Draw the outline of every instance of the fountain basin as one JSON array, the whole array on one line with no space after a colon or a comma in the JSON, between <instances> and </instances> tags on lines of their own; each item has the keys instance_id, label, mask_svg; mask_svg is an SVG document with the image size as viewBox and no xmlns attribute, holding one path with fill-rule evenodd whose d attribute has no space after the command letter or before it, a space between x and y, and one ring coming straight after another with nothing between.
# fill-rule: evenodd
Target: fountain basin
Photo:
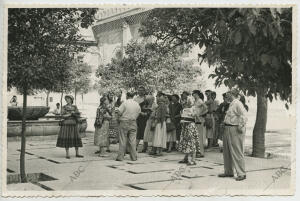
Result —
<instances>
[{"instance_id":1,"label":"fountain basin","mask_svg":"<svg viewBox=\"0 0 300 201\"><path fill-rule=\"evenodd\" d=\"M41 118L43 119L35 120L26 120L26 128L25 135L28 136L43 136L54 135L58 135L60 128L60 123L61 119L53 118ZM7 136L10 137L21 136L22 123L23 122L18 120L10 121L10 119L7 123ZM87 118L83 117L82 117L80 118L79 119L79 131L80 133L84 133L86 131L87 127Z\"/></svg>"},{"instance_id":2,"label":"fountain basin","mask_svg":"<svg viewBox=\"0 0 300 201\"><path fill-rule=\"evenodd\" d=\"M26 119L29 120L36 120L44 116L49 112L50 108L51 107L41 106L27 106L26 111ZM8 119L11 120L22 120L23 111L23 107L17 106L8 106Z\"/></svg>"}]
</instances>

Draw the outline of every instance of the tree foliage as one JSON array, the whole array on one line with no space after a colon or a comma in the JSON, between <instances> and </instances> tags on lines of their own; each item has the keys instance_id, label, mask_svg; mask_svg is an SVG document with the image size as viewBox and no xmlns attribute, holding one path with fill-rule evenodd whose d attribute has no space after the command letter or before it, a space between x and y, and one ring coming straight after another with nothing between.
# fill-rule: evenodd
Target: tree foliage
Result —
<instances>
[{"instance_id":1,"label":"tree foliage","mask_svg":"<svg viewBox=\"0 0 300 201\"><path fill-rule=\"evenodd\" d=\"M76 62L73 67L74 71L74 76L73 83L71 84L74 89L76 92L77 93L85 94L89 92L87 91L89 90L91 81L90 78L92 71L92 70L91 66L86 63L78 62Z\"/></svg>"},{"instance_id":2,"label":"tree foliage","mask_svg":"<svg viewBox=\"0 0 300 201\"><path fill-rule=\"evenodd\" d=\"M169 50L168 48L162 47L152 43L142 42L132 42L127 45L125 49L125 54L123 58L119 52L116 58L113 58L110 63L105 66L99 66L95 75L99 78L99 87L103 89L104 88L111 90L117 90L121 88L127 89L132 89L136 90L139 86L144 86L150 92L157 90L167 90L171 92L174 92L180 88L179 84L189 83L195 79L196 77L201 75L201 71L200 68L193 66L192 61L185 61L180 59L182 55L182 49L176 48L178 49Z\"/></svg>"},{"instance_id":3,"label":"tree foliage","mask_svg":"<svg viewBox=\"0 0 300 201\"><path fill-rule=\"evenodd\" d=\"M79 27L87 28L93 21L93 16L96 12L96 9L46 8L8 8L8 74L7 83L8 89L14 87L23 94L23 114L26 114L27 102L27 93L36 90L43 90L52 91L60 84L62 91L71 79L72 62L76 53L86 49L83 45L78 44L78 41L82 39L79 33ZM26 139L25 135L26 125L26 115L23 115L22 120L21 142L20 163L20 168L21 182L26 182L25 159Z\"/></svg>"},{"instance_id":4,"label":"tree foliage","mask_svg":"<svg viewBox=\"0 0 300 201\"><path fill-rule=\"evenodd\" d=\"M67 79L69 76L69 69L73 67L68 64L72 63L75 53L86 50L84 46L77 43L78 41L83 40L79 32L79 27L87 28L93 21L93 16L97 9L47 8L8 8L8 88L13 86L20 90L25 86L29 89L51 89L58 81Z\"/></svg>"},{"instance_id":5,"label":"tree foliage","mask_svg":"<svg viewBox=\"0 0 300 201\"><path fill-rule=\"evenodd\" d=\"M157 43L171 48L175 46L183 44L196 45L200 47L203 52L199 53L200 62L205 61L210 65L215 65L215 72L210 76L216 79L216 85L219 86L223 83L229 87L237 86L247 94L255 96L258 89L263 88L267 96L271 101L278 96L283 100L291 102L292 40L292 8L201 8L167 8L165 9L154 9L143 24L141 31L143 36L156 36Z\"/></svg>"}]
</instances>

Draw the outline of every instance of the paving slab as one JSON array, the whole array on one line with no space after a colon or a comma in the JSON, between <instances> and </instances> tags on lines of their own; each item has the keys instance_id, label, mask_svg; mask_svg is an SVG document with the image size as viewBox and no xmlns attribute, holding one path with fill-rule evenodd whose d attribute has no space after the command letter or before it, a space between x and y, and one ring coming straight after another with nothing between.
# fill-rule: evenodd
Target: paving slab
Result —
<instances>
[{"instance_id":1,"label":"paving slab","mask_svg":"<svg viewBox=\"0 0 300 201\"><path fill-rule=\"evenodd\" d=\"M273 183L274 176L278 171L282 171L282 167L289 168L290 160L280 158L266 159L262 159L250 157L245 157L247 176L245 181L238 182L231 178L218 178L217 175L224 172L223 161L223 154L219 152L218 148L208 150L205 154L205 158L197 158L195 167L177 163L184 158L184 154L177 152L168 153L164 152L162 157L152 156L146 153L138 153L138 161L131 161L129 155L125 156L124 161L115 161L118 150L118 144L112 144L110 147L111 153L108 153L108 157L98 157L94 152L99 148L93 145L93 135L89 132L86 138L82 138L84 146L80 150L80 154L84 155L84 158L75 158L75 149L70 149L71 159L65 159L65 149L55 147L56 143L56 137L50 140L42 141L35 140L27 142L26 157L26 173L43 173L56 179L57 180L39 182L41 186L30 184L10 184L8 189L13 190L18 189L27 191L36 189L43 190L145 190L196 190L204 194L211 192L216 194L232 192L235 190L249 192L253 189L257 189L263 192L264 188L268 187L265 191L270 192L284 190L288 190L290 186L290 180L291 174L289 169L284 169L285 174L280 177ZM17 174L19 171L19 153L20 142L8 142L7 168L9 169L8 174ZM288 145L278 148L278 143L269 143L269 149L273 149L277 151L290 148ZM276 139L281 137L276 134Z\"/></svg>"},{"instance_id":2,"label":"paving slab","mask_svg":"<svg viewBox=\"0 0 300 201\"><path fill-rule=\"evenodd\" d=\"M41 187L37 185L30 183L16 183L18 184L13 184L7 185L7 190L10 191L29 191L27 190L34 191L44 191L46 190Z\"/></svg>"}]
</instances>

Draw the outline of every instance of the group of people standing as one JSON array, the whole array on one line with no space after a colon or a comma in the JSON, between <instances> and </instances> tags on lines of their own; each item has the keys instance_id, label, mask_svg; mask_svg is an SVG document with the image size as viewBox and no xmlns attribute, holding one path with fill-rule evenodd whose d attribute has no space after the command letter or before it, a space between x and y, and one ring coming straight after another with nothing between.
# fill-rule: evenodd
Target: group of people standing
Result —
<instances>
[{"instance_id":1,"label":"group of people standing","mask_svg":"<svg viewBox=\"0 0 300 201\"><path fill-rule=\"evenodd\" d=\"M183 92L180 98L177 94L169 95L157 91L156 97L145 93L145 87L139 87L137 95L127 91L125 101L121 101L121 97L122 93L117 94L117 100L114 102L114 94L110 93L103 95L100 99L100 103L96 113L94 143L100 149L95 153L102 157L107 156L106 152L110 152L110 137L119 142L119 149L116 161L123 161L127 152L133 161L137 160L137 148L141 140L143 140L143 147L141 152L146 153L151 145L150 155L162 156L163 151L171 152L175 149L184 153L184 158L178 163L184 163L188 165L196 165L195 158L200 158L205 156L205 149L204 145L207 144L206 148L218 146L218 140L223 140L224 174L218 175L221 177L229 177L233 175L233 166L237 170L238 180L246 179L245 172L243 154L243 143L246 122L245 113L248 108L245 103L245 97L240 98L237 90L233 90L223 94L223 103L219 104L216 100L216 93L207 89L204 94L199 90L194 90L191 95L187 92ZM68 123L68 119L75 119L78 112L77 107L72 105L72 98L66 96L67 105L63 107L62 113L65 118L62 124L61 130L57 142L57 146L66 148L67 158L69 158L68 148L74 146L76 150L76 157L84 157L78 154L78 147L82 146L81 139L73 135L65 136L65 133L76 132L72 126L72 122Z\"/></svg>"}]
</instances>

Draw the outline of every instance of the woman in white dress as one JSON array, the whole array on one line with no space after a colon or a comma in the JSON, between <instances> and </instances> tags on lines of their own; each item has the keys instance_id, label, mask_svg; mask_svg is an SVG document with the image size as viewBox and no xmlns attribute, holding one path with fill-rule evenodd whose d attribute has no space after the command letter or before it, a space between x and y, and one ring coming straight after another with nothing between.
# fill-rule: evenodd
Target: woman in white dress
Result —
<instances>
[{"instance_id":1,"label":"woman in white dress","mask_svg":"<svg viewBox=\"0 0 300 201\"><path fill-rule=\"evenodd\" d=\"M155 113L155 122L156 124L154 134L153 143L153 147L155 151L155 153L152 152L151 154L158 156L162 156L162 149L165 149L166 147L167 139L166 120L167 110L166 101L164 97L162 96L157 98L157 109Z\"/></svg>"}]
</instances>

